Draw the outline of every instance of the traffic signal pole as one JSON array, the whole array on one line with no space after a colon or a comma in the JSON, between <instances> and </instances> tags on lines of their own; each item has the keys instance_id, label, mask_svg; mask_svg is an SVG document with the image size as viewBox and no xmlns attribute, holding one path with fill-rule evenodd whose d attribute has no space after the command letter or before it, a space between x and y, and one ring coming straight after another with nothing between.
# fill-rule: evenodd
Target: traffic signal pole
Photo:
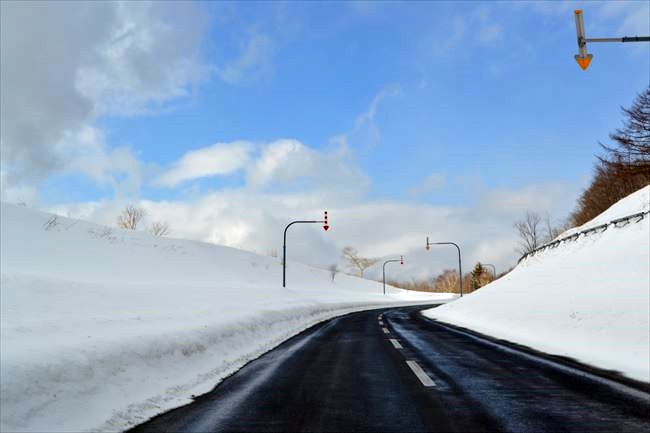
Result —
<instances>
[{"instance_id":1,"label":"traffic signal pole","mask_svg":"<svg viewBox=\"0 0 650 433\"><path fill-rule=\"evenodd\" d=\"M575 19L577 40L579 53L575 57L576 60L580 67L585 71L588 67L594 55L587 53L587 43L617 42L621 43L638 42L650 42L650 36L641 36L613 38L587 38L585 35L584 23L582 10L575 10L574 13Z\"/></svg>"}]
</instances>

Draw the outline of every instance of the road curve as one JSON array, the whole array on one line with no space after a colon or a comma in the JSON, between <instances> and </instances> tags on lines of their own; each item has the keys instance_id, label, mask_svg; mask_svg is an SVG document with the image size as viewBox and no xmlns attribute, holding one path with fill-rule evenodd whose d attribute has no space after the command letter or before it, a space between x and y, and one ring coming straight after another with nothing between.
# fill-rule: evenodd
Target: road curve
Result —
<instances>
[{"instance_id":1,"label":"road curve","mask_svg":"<svg viewBox=\"0 0 650 433\"><path fill-rule=\"evenodd\" d=\"M252 362L189 405L170 411L132 429L132 433L169 431L180 432L234 431L406 431L457 432L482 431L531 432L650 432L650 395L585 374L423 319L419 314L421 306L359 312L333 319L310 328Z\"/></svg>"}]
</instances>

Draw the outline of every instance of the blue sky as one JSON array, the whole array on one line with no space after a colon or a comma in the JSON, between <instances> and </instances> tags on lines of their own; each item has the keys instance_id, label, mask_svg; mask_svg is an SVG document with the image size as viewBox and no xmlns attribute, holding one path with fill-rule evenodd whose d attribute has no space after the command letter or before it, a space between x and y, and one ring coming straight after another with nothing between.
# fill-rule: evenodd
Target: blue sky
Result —
<instances>
[{"instance_id":1,"label":"blue sky","mask_svg":"<svg viewBox=\"0 0 650 433\"><path fill-rule=\"evenodd\" d=\"M591 44L594 59L588 71L581 71L572 57L577 51L572 9L583 7L588 36L609 37L649 33L648 2L471 2L311 2L175 3L119 7L101 14L93 4L59 4L61 20L50 25L50 32L65 40L82 36L88 40L59 53L28 63L36 53L21 50L20 59L7 54L2 63L19 65L2 78L3 94L11 87L21 88L19 67L51 67L50 61L63 71L58 77L24 83L25 89L41 86L69 88L71 101L79 97L79 108L71 107L70 113L84 112L43 133L47 138L33 144L42 156L62 163L39 167L18 134L3 136L3 200L28 201L32 205L108 223L124 201L141 201L155 215L174 220L175 210L159 210L162 202L188 207L216 194L251 194L251 185L262 201L278 196L340 197L353 191L355 199L341 200L341 210L390 203L414 209L424 205L427 212L450 208L480 221L488 199L504 198L551 214L559 220L568 214L579 191L587 184L598 146L621 121L620 106L627 106L650 82L650 48L648 44ZM227 145L245 140L236 168L168 183L161 181L189 153L220 143ZM270 148L280 139L296 140L307 155L257 181L251 182ZM242 238L215 234L212 228L188 230L175 221L178 235L254 249L252 222ZM57 111L67 106L30 96L26 99L15 90L2 109L14 113L30 102ZM521 207L506 215L487 215L486 232L507 233ZM34 3L17 12L4 5L3 15L14 19L42 13ZM65 21L85 12L86 24L71 28ZM515 255L504 249L493 258L505 266ZM13 41L10 27L3 36L3 51ZM104 33L93 27L93 19L107 27ZM3 118L3 126L19 122L11 116ZM259 206L282 221L268 205ZM300 165L318 168L301 172ZM114 23L105 17L114 13Z\"/></svg>"},{"instance_id":2,"label":"blue sky","mask_svg":"<svg viewBox=\"0 0 650 433\"><path fill-rule=\"evenodd\" d=\"M234 84L213 78L201 84L180 108L156 116L104 119L111 142L127 144L138 150L143 159L164 165L172 162L189 149L195 149L212 142L237 140L270 141L279 138L295 138L316 149L329 147L333 136L353 130L356 120L382 91L395 90L380 102L374 122L379 137L361 133L351 145L363 169L372 179L371 196L400 198L432 172L446 174L449 183L464 191L444 190L424 200L458 204L467 199L468 178L476 177L487 187L504 187L550 180L580 183L590 172L597 146L620 121L619 106L628 104L648 82L648 46L601 45L590 47L595 56L593 67L583 73L572 60L576 50L572 11L546 14L528 6L509 3L375 3L357 7L338 3L282 4L265 2L235 5L204 4L212 25L205 43L206 61L215 66L236 58L252 34L269 38L268 52ZM612 19L609 25L601 25L604 36L618 35L621 24ZM587 29L595 28L594 18L586 7ZM167 192L144 190L142 194L163 197Z\"/></svg>"}]
</instances>

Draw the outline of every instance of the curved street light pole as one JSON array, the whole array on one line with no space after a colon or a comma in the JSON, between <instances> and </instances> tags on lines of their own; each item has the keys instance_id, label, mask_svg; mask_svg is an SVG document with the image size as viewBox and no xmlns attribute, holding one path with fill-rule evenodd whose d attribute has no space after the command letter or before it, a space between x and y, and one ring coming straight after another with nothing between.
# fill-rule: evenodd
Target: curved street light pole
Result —
<instances>
[{"instance_id":1,"label":"curved street light pole","mask_svg":"<svg viewBox=\"0 0 650 433\"><path fill-rule=\"evenodd\" d=\"M326 221L302 220L298 220L290 223L286 226L284 230L283 247L283 287L286 287L286 241L287 231L290 226L294 224L303 223L322 223L326 224Z\"/></svg>"},{"instance_id":2,"label":"curved street light pole","mask_svg":"<svg viewBox=\"0 0 650 433\"><path fill-rule=\"evenodd\" d=\"M383 293L385 296L386 292L386 279L385 268L386 264L393 262L401 262L399 263L403 264L403 256L400 260L394 259L385 261L383 264L382 268L383 270Z\"/></svg>"},{"instance_id":3,"label":"curved street light pole","mask_svg":"<svg viewBox=\"0 0 650 433\"><path fill-rule=\"evenodd\" d=\"M452 242L429 242L429 238L427 236L426 241L426 249L429 250L431 245L451 245L455 246L458 252L459 275L460 294L461 298L463 296L462 273L462 264L460 247L456 243Z\"/></svg>"}]
</instances>

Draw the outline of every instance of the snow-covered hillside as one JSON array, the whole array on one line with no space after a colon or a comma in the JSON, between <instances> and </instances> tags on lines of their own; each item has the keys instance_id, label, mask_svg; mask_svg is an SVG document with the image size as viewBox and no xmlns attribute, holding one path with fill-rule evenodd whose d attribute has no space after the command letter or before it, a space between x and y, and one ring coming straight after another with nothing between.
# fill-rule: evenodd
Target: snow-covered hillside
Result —
<instances>
[{"instance_id":1,"label":"snow-covered hillside","mask_svg":"<svg viewBox=\"0 0 650 433\"><path fill-rule=\"evenodd\" d=\"M138 423L162 411L188 402L192 395L208 391L225 376L291 336L320 321L347 312L395 303L431 302L444 296L405 292L392 287L384 297L378 283L338 274L332 283L328 272L289 262L287 289L282 289L280 260L234 249L190 241L154 237L147 234L103 227L2 203L1 212L1 346L0 431L68 431L119 430Z\"/></svg>"},{"instance_id":2,"label":"snow-covered hillside","mask_svg":"<svg viewBox=\"0 0 650 433\"><path fill-rule=\"evenodd\" d=\"M633 379L650 383L650 218L647 214L642 221L617 228L611 225L606 231L579 237L578 241L564 243L556 248L540 252L524 260L509 274L459 301L425 312L428 317L472 329L479 332L532 347L545 352L569 357L601 368L615 370ZM618 202L593 220L578 228L570 230L561 237L625 216L650 209L650 185Z\"/></svg>"}]
</instances>

